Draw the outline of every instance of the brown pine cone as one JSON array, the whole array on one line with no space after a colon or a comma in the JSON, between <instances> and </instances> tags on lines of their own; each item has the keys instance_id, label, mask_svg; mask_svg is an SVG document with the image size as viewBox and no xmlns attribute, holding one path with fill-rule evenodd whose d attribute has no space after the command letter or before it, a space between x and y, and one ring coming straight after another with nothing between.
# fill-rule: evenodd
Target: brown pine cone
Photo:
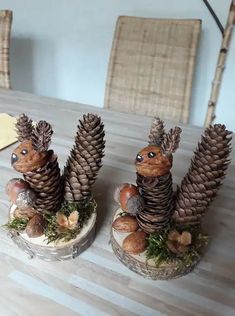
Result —
<instances>
[{"instance_id":1,"label":"brown pine cone","mask_svg":"<svg viewBox=\"0 0 235 316\"><path fill-rule=\"evenodd\" d=\"M104 149L105 145L104 136L105 135L103 123L101 122L101 118L93 114L88 114L83 116L83 120L80 120L80 124L75 138L75 144L67 161L64 173L65 181L65 199L68 201L78 201L88 197L91 195L91 187L95 182L98 172L102 165L102 159L104 155Z\"/></svg>"},{"instance_id":2,"label":"brown pine cone","mask_svg":"<svg viewBox=\"0 0 235 316\"><path fill-rule=\"evenodd\" d=\"M42 152L45 151L47 151L50 145L51 141L51 137L53 133L53 131L51 125L45 121L39 121L32 133L32 145L34 149L34 150Z\"/></svg>"},{"instance_id":3,"label":"brown pine cone","mask_svg":"<svg viewBox=\"0 0 235 316\"><path fill-rule=\"evenodd\" d=\"M147 178L142 176L137 173L137 184L139 188L140 193L144 201L145 206L143 210L137 213L136 217L138 221L139 226L147 233L152 233L165 228L170 222L172 214L172 211L174 207L173 200L172 177L170 172L164 176L152 178Z\"/></svg>"},{"instance_id":4,"label":"brown pine cone","mask_svg":"<svg viewBox=\"0 0 235 316\"><path fill-rule=\"evenodd\" d=\"M211 202L215 197L219 189L226 174L226 171L230 162L229 158L229 154L231 150L231 132L227 131L225 126L220 124L216 124L206 129L204 135L203 135L193 158L189 169L181 184L181 186L177 193L176 204L176 208L173 216L176 222L184 224L194 224L200 222Z\"/></svg>"},{"instance_id":5,"label":"brown pine cone","mask_svg":"<svg viewBox=\"0 0 235 316\"><path fill-rule=\"evenodd\" d=\"M33 129L32 120L28 118L29 117L24 114L21 114L17 120L16 125L16 131L18 135L18 141L21 142L25 141L26 140L30 140L31 138L32 133Z\"/></svg>"},{"instance_id":6,"label":"brown pine cone","mask_svg":"<svg viewBox=\"0 0 235 316\"><path fill-rule=\"evenodd\" d=\"M149 144L152 145L160 146L163 140L164 134L165 134L164 127L164 123L159 117L155 117L153 120L150 130L149 140Z\"/></svg>"},{"instance_id":7,"label":"brown pine cone","mask_svg":"<svg viewBox=\"0 0 235 316\"><path fill-rule=\"evenodd\" d=\"M50 157L46 165L32 172L28 172L24 174L24 179L29 183L31 188L35 191L37 196L36 200L33 205L36 210L42 212L48 211L55 212L59 210L62 202L63 196L63 183L62 178L60 175L60 169L58 164L57 157L53 152L54 151L49 151Z\"/></svg>"}]
</instances>

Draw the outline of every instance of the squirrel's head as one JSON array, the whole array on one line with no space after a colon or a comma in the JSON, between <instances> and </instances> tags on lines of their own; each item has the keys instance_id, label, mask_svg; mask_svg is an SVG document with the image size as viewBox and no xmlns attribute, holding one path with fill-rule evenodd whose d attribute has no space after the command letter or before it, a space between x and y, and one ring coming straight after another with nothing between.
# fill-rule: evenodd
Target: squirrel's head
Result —
<instances>
[{"instance_id":1,"label":"squirrel's head","mask_svg":"<svg viewBox=\"0 0 235 316\"><path fill-rule=\"evenodd\" d=\"M15 170L21 173L26 173L32 171L34 171L41 167L46 163L48 156L48 152L46 151L40 152L35 150L32 145L32 141L31 140L27 140L23 142L13 151L13 152L11 156L11 163Z\"/></svg>"},{"instance_id":2,"label":"squirrel's head","mask_svg":"<svg viewBox=\"0 0 235 316\"><path fill-rule=\"evenodd\" d=\"M159 118L157 118L158 130L155 128L153 135L151 135L151 140L150 145L144 148L139 151L136 157L135 164L137 172L141 175L145 177L157 177L162 176L168 173L172 166L173 157L173 153L177 150L179 143L180 139L181 129L178 127L173 128L167 133L165 133L163 123ZM156 135L159 137L152 137Z\"/></svg>"},{"instance_id":3,"label":"squirrel's head","mask_svg":"<svg viewBox=\"0 0 235 316\"><path fill-rule=\"evenodd\" d=\"M32 120L27 117L26 115L22 114L19 118L16 125L18 137L21 142L19 146L14 150L11 156L11 163L15 170L22 173L25 173L37 170L37 169L42 167L48 162L48 158L52 151L48 150L53 132L50 124L44 121L39 121L34 128L32 124Z\"/></svg>"},{"instance_id":4,"label":"squirrel's head","mask_svg":"<svg viewBox=\"0 0 235 316\"><path fill-rule=\"evenodd\" d=\"M137 172L141 175L145 177L154 177L161 176L167 173L168 173L172 166L172 155L164 155L160 147L152 145L150 145L140 150L136 157L135 163Z\"/></svg>"}]
</instances>

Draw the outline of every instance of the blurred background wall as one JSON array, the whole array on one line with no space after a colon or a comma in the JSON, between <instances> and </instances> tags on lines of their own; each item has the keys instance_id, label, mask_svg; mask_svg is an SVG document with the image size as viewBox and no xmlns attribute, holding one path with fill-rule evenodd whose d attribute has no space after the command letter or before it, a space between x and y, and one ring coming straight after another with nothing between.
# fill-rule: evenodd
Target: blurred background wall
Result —
<instances>
[{"instance_id":1,"label":"blurred background wall","mask_svg":"<svg viewBox=\"0 0 235 316\"><path fill-rule=\"evenodd\" d=\"M11 73L13 89L21 90L41 95L49 96L103 107L105 83L109 57L116 20L119 15L127 15L162 18L191 18L202 19L202 30L194 80L190 121L191 124L202 126L204 121L213 77L221 41L221 34L212 17L201 0L127 0L123 1L119 0L42 0L38 1L26 0L1 0L0 9L11 9L14 13L11 49ZM229 53L216 114L216 121L225 123L229 129L235 130L235 35L234 35ZM225 25L231 0L209 0L221 20Z\"/></svg>"}]
</instances>

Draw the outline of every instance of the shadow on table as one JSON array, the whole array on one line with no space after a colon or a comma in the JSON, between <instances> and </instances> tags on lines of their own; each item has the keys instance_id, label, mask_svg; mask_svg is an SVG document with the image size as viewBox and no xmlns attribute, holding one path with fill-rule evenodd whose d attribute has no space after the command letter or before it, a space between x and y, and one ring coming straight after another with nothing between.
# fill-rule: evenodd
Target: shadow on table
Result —
<instances>
[{"instance_id":1,"label":"shadow on table","mask_svg":"<svg viewBox=\"0 0 235 316\"><path fill-rule=\"evenodd\" d=\"M98 205L97 210L97 214L98 214L97 218L96 233L98 234L103 225L107 225L107 227L111 227L111 220L113 212L114 205L115 203L113 200L113 193L115 185L114 185L107 181L101 180L103 179L98 179L95 186L93 191L96 201Z\"/></svg>"}]
</instances>

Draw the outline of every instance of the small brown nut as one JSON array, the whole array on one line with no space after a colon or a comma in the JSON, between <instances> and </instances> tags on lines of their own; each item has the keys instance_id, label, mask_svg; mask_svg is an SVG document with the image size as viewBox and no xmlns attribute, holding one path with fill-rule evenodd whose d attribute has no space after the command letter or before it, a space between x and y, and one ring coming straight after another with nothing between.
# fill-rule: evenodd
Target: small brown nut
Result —
<instances>
[{"instance_id":1,"label":"small brown nut","mask_svg":"<svg viewBox=\"0 0 235 316\"><path fill-rule=\"evenodd\" d=\"M37 214L32 218L30 219L26 227L26 231L27 235L31 238L34 238L42 236L44 233L45 225L45 221L42 215Z\"/></svg>"},{"instance_id":2,"label":"small brown nut","mask_svg":"<svg viewBox=\"0 0 235 316\"><path fill-rule=\"evenodd\" d=\"M14 217L19 218L26 218L30 219L35 216L36 212L37 211L30 207L24 209L20 209L17 207L14 212Z\"/></svg>"},{"instance_id":3,"label":"small brown nut","mask_svg":"<svg viewBox=\"0 0 235 316\"><path fill-rule=\"evenodd\" d=\"M123 215L125 216L121 216L117 218L116 218L112 225L113 228L118 231L121 232L125 233L137 231L139 227L138 223L135 217L128 215Z\"/></svg>"},{"instance_id":4,"label":"small brown nut","mask_svg":"<svg viewBox=\"0 0 235 316\"><path fill-rule=\"evenodd\" d=\"M147 235L145 232L141 231L137 231L135 232L134 232L129 235L124 239L122 247L124 251L128 252L128 253L136 255L141 253L145 250L147 243Z\"/></svg>"}]
</instances>

